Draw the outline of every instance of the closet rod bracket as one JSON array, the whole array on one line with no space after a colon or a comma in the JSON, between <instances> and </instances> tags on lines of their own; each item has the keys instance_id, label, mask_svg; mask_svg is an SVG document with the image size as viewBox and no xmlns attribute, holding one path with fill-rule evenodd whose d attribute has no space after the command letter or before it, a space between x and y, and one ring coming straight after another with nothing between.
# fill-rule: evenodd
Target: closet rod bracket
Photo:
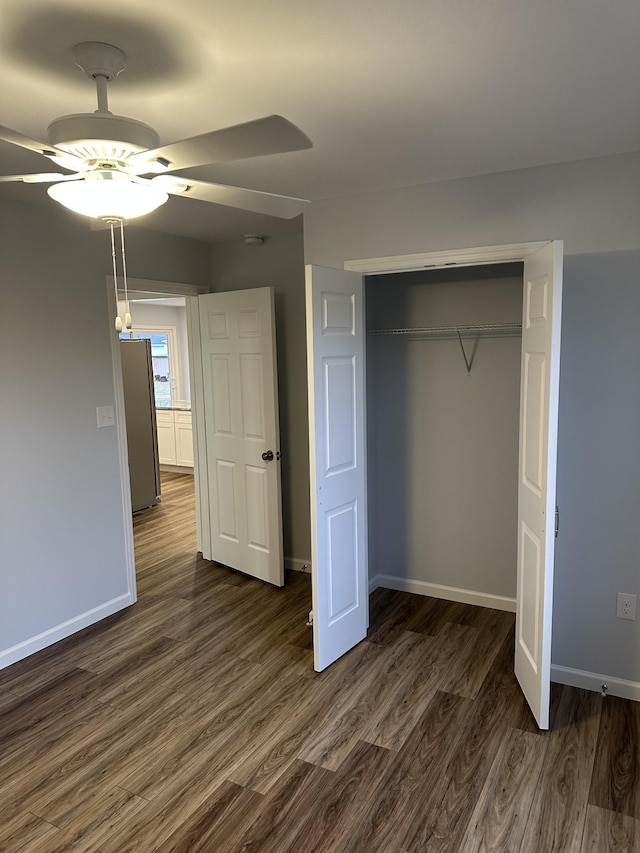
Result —
<instances>
[{"instance_id":1,"label":"closet rod bracket","mask_svg":"<svg viewBox=\"0 0 640 853\"><path fill-rule=\"evenodd\" d=\"M466 367L467 375L470 375L473 362L475 355L475 351L476 347L475 345L470 360L467 356L462 337L459 330L456 330L458 339L463 356L464 361ZM477 337L476 339L476 346L477 344Z\"/></svg>"}]
</instances>

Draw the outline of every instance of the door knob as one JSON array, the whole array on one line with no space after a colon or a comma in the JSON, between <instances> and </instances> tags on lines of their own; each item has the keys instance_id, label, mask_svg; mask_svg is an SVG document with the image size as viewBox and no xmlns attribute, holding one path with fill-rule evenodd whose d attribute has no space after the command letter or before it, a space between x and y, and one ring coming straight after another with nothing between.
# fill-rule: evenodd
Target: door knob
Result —
<instances>
[{"instance_id":1,"label":"door knob","mask_svg":"<svg viewBox=\"0 0 640 853\"><path fill-rule=\"evenodd\" d=\"M273 460L274 459L274 455L273 451L269 450L261 454L263 461L268 462Z\"/></svg>"}]
</instances>

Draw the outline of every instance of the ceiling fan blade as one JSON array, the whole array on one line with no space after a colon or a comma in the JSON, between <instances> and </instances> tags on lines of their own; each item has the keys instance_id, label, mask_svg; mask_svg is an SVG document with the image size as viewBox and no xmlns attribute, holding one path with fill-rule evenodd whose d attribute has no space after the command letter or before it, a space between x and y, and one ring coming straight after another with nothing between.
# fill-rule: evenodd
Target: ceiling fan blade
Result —
<instances>
[{"instance_id":1,"label":"ceiling fan blade","mask_svg":"<svg viewBox=\"0 0 640 853\"><path fill-rule=\"evenodd\" d=\"M261 192L257 190L249 190L242 187L231 187L224 184L213 184L206 181L193 181L168 175L159 175L150 182L166 192L213 203L264 214L268 216L277 216L283 219L290 219L304 212L311 203L306 199Z\"/></svg>"},{"instance_id":2,"label":"ceiling fan blade","mask_svg":"<svg viewBox=\"0 0 640 853\"><path fill-rule=\"evenodd\" d=\"M0 182L13 182L36 183L49 183L72 180L77 180L82 178L82 174L74 174L70 175L61 173L32 173L28 174L4 176L0 176Z\"/></svg>"},{"instance_id":3,"label":"ceiling fan blade","mask_svg":"<svg viewBox=\"0 0 640 853\"><path fill-rule=\"evenodd\" d=\"M40 141L34 140L7 127L0 125L0 139L48 157L55 156L63 156L68 159L70 155L63 151Z\"/></svg>"},{"instance_id":4,"label":"ceiling fan blade","mask_svg":"<svg viewBox=\"0 0 640 853\"><path fill-rule=\"evenodd\" d=\"M161 165L161 170L172 171L221 162L304 149L311 147L312 143L302 131L283 117L275 115L214 131L180 141L134 156L131 161L141 174L147 174L158 170L158 161ZM169 162L167 168L163 161Z\"/></svg>"},{"instance_id":5,"label":"ceiling fan blade","mask_svg":"<svg viewBox=\"0 0 640 853\"><path fill-rule=\"evenodd\" d=\"M307 200L225 185L169 176L159 176L152 179L151 183L171 194L178 195L253 212L286 219L292 218L302 213L311 203Z\"/></svg>"}]
</instances>

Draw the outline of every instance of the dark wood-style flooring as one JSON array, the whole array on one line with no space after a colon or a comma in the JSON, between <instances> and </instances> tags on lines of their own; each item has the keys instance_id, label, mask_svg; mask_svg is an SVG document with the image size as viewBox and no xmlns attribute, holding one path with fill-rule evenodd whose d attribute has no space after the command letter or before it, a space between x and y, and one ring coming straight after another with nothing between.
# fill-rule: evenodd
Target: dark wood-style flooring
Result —
<instances>
[{"instance_id":1,"label":"dark wood-style flooring","mask_svg":"<svg viewBox=\"0 0 640 853\"><path fill-rule=\"evenodd\" d=\"M195 552L193 485L189 476L163 475L164 503L135 517L139 601L135 606L0 672L0 851L185 853L381 851L499 851L600 853L640 850L640 705L554 684L551 732L538 732L513 676L513 616L505 613L382 590L372 596L369 638L321 675L313 673L310 630L305 624L310 604L310 578L291 572L282 591L202 560Z\"/></svg>"}]
</instances>

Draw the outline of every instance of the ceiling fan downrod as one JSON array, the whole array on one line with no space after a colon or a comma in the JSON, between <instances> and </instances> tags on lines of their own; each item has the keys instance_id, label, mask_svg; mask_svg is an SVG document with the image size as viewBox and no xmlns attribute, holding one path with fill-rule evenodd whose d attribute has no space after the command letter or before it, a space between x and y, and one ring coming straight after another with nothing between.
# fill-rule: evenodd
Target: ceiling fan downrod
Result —
<instances>
[{"instance_id":1,"label":"ceiling fan downrod","mask_svg":"<svg viewBox=\"0 0 640 853\"><path fill-rule=\"evenodd\" d=\"M96 75L95 80L96 81L97 107L96 113L108 114L112 114L108 107L107 78L102 75Z\"/></svg>"}]
</instances>

